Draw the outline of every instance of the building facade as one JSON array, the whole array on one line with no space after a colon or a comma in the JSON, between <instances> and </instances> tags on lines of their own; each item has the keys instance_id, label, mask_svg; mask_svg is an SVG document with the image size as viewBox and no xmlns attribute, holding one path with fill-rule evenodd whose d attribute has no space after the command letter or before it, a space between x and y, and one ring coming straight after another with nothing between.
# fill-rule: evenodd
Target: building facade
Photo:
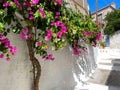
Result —
<instances>
[{"instance_id":1,"label":"building facade","mask_svg":"<svg viewBox=\"0 0 120 90\"><path fill-rule=\"evenodd\" d=\"M99 10L98 11L98 16L97 14L98 18L98 23L102 25L104 27L106 23L104 20L107 14L113 11L115 11L116 7L115 3L114 2L109 5ZM93 19L93 21L96 21L96 12L93 12L91 15Z\"/></svg>"},{"instance_id":2,"label":"building facade","mask_svg":"<svg viewBox=\"0 0 120 90\"><path fill-rule=\"evenodd\" d=\"M97 14L95 13L97 12L93 12L91 16L92 16L94 22L95 21L96 23L96 15L97 15L98 19L98 22L97 22L100 27L101 27L102 41L102 43L103 41L105 45L103 46L108 47L110 46L110 37L109 36L104 34L104 30L107 23L104 19L105 19L106 15L111 12L115 11L116 7L115 3L113 1L111 4L99 10L98 10Z\"/></svg>"},{"instance_id":3,"label":"building facade","mask_svg":"<svg viewBox=\"0 0 120 90\"><path fill-rule=\"evenodd\" d=\"M89 15L89 7L88 0L64 0L69 3L70 3L70 8L71 6L74 10L76 8L73 6L77 6L77 7L80 11L82 14Z\"/></svg>"}]
</instances>

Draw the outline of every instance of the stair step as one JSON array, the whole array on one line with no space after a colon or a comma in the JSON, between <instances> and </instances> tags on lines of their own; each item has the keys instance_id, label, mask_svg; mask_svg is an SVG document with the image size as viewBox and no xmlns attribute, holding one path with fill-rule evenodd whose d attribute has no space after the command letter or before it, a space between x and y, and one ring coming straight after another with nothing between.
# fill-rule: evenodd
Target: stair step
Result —
<instances>
[{"instance_id":1,"label":"stair step","mask_svg":"<svg viewBox=\"0 0 120 90\"><path fill-rule=\"evenodd\" d=\"M83 88L77 90L119 90L120 90L120 87L114 86L110 86L97 84L89 83L89 84L84 86ZM76 90L78 89L74 89Z\"/></svg>"},{"instance_id":2,"label":"stair step","mask_svg":"<svg viewBox=\"0 0 120 90\"><path fill-rule=\"evenodd\" d=\"M99 69L110 70L120 71L120 66L116 66L108 65L103 65L99 64L98 67Z\"/></svg>"},{"instance_id":3,"label":"stair step","mask_svg":"<svg viewBox=\"0 0 120 90\"><path fill-rule=\"evenodd\" d=\"M97 65L103 65L114 66L112 67L116 66L120 66L120 63L105 63L101 62Z\"/></svg>"},{"instance_id":4,"label":"stair step","mask_svg":"<svg viewBox=\"0 0 120 90\"><path fill-rule=\"evenodd\" d=\"M114 64L120 64L120 59L113 59L115 60L109 59L102 59L104 60L99 60L98 63L108 63L111 64L109 63Z\"/></svg>"}]
</instances>

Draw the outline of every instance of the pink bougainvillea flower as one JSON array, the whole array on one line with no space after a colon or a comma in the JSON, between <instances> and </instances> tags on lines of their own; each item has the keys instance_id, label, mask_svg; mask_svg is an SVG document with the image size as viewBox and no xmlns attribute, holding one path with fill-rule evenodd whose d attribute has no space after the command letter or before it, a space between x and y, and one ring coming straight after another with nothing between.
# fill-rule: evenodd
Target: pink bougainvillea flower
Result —
<instances>
[{"instance_id":1,"label":"pink bougainvillea flower","mask_svg":"<svg viewBox=\"0 0 120 90\"><path fill-rule=\"evenodd\" d=\"M20 32L20 35L23 40L26 40L27 39L27 35L22 32Z\"/></svg>"},{"instance_id":2,"label":"pink bougainvillea flower","mask_svg":"<svg viewBox=\"0 0 120 90\"><path fill-rule=\"evenodd\" d=\"M26 1L24 2L24 6L25 6L29 8L31 7L31 6L30 2Z\"/></svg>"},{"instance_id":3,"label":"pink bougainvillea flower","mask_svg":"<svg viewBox=\"0 0 120 90\"><path fill-rule=\"evenodd\" d=\"M0 53L0 58L3 58L4 56L3 52L1 55Z\"/></svg>"},{"instance_id":4,"label":"pink bougainvillea flower","mask_svg":"<svg viewBox=\"0 0 120 90\"><path fill-rule=\"evenodd\" d=\"M58 21L54 24L57 26L61 26L62 21L61 23L61 21Z\"/></svg>"},{"instance_id":5,"label":"pink bougainvillea flower","mask_svg":"<svg viewBox=\"0 0 120 90\"><path fill-rule=\"evenodd\" d=\"M24 34L22 31L20 34L22 39L25 40L29 38L31 38L31 34Z\"/></svg>"},{"instance_id":6,"label":"pink bougainvillea flower","mask_svg":"<svg viewBox=\"0 0 120 90\"><path fill-rule=\"evenodd\" d=\"M60 31L58 32L57 33L57 37L61 38L62 36L62 32Z\"/></svg>"},{"instance_id":7,"label":"pink bougainvillea flower","mask_svg":"<svg viewBox=\"0 0 120 90\"><path fill-rule=\"evenodd\" d=\"M62 33L62 34L66 34L67 33L67 29L65 25L63 25L61 29Z\"/></svg>"},{"instance_id":8,"label":"pink bougainvillea flower","mask_svg":"<svg viewBox=\"0 0 120 90\"><path fill-rule=\"evenodd\" d=\"M60 15L60 12L56 12L56 14L55 18L58 19Z\"/></svg>"},{"instance_id":9,"label":"pink bougainvillea flower","mask_svg":"<svg viewBox=\"0 0 120 90\"><path fill-rule=\"evenodd\" d=\"M62 0L58 0L57 4L60 5L62 5Z\"/></svg>"},{"instance_id":10,"label":"pink bougainvillea flower","mask_svg":"<svg viewBox=\"0 0 120 90\"><path fill-rule=\"evenodd\" d=\"M39 11L42 17L42 18L46 18L46 16L42 7L41 9L40 7Z\"/></svg>"},{"instance_id":11,"label":"pink bougainvillea flower","mask_svg":"<svg viewBox=\"0 0 120 90\"><path fill-rule=\"evenodd\" d=\"M14 0L14 2L20 11L21 9L22 11L22 8L18 0Z\"/></svg>"},{"instance_id":12,"label":"pink bougainvillea flower","mask_svg":"<svg viewBox=\"0 0 120 90\"><path fill-rule=\"evenodd\" d=\"M75 55L80 56L82 53L82 51L78 49L80 48L78 46L74 46L73 49L74 56Z\"/></svg>"},{"instance_id":13,"label":"pink bougainvillea flower","mask_svg":"<svg viewBox=\"0 0 120 90\"><path fill-rule=\"evenodd\" d=\"M10 48L10 53L13 55L18 52L18 49L16 47L12 46Z\"/></svg>"},{"instance_id":14,"label":"pink bougainvillea flower","mask_svg":"<svg viewBox=\"0 0 120 90\"><path fill-rule=\"evenodd\" d=\"M59 16L60 14L60 12L56 12L56 16Z\"/></svg>"},{"instance_id":15,"label":"pink bougainvillea flower","mask_svg":"<svg viewBox=\"0 0 120 90\"><path fill-rule=\"evenodd\" d=\"M59 17L60 16L55 16L55 19L58 19Z\"/></svg>"},{"instance_id":16,"label":"pink bougainvillea flower","mask_svg":"<svg viewBox=\"0 0 120 90\"><path fill-rule=\"evenodd\" d=\"M101 40L102 37L100 32L97 32L96 40L99 40L97 41Z\"/></svg>"},{"instance_id":17,"label":"pink bougainvillea flower","mask_svg":"<svg viewBox=\"0 0 120 90\"><path fill-rule=\"evenodd\" d=\"M55 22L51 22L51 26L54 26L55 24Z\"/></svg>"},{"instance_id":18,"label":"pink bougainvillea flower","mask_svg":"<svg viewBox=\"0 0 120 90\"><path fill-rule=\"evenodd\" d=\"M45 60L50 60L54 61L53 55L52 54L48 54L45 58L45 56L43 57L41 57Z\"/></svg>"},{"instance_id":19,"label":"pink bougainvillea flower","mask_svg":"<svg viewBox=\"0 0 120 90\"><path fill-rule=\"evenodd\" d=\"M39 3L39 0L32 0L32 2L35 6L36 5Z\"/></svg>"},{"instance_id":20,"label":"pink bougainvillea flower","mask_svg":"<svg viewBox=\"0 0 120 90\"><path fill-rule=\"evenodd\" d=\"M8 57L7 56L6 61L10 61L10 57Z\"/></svg>"},{"instance_id":21,"label":"pink bougainvillea flower","mask_svg":"<svg viewBox=\"0 0 120 90\"><path fill-rule=\"evenodd\" d=\"M92 32L83 31L83 34L87 36L92 36Z\"/></svg>"},{"instance_id":22,"label":"pink bougainvillea flower","mask_svg":"<svg viewBox=\"0 0 120 90\"><path fill-rule=\"evenodd\" d=\"M36 47L40 47L42 44L42 42L40 41L38 42L36 42Z\"/></svg>"},{"instance_id":23,"label":"pink bougainvillea flower","mask_svg":"<svg viewBox=\"0 0 120 90\"><path fill-rule=\"evenodd\" d=\"M35 17L31 15L29 18L30 21L31 19L31 22L34 18Z\"/></svg>"},{"instance_id":24,"label":"pink bougainvillea flower","mask_svg":"<svg viewBox=\"0 0 120 90\"><path fill-rule=\"evenodd\" d=\"M31 38L31 34L27 34L27 37L30 38Z\"/></svg>"},{"instance_id":25,"label":"pink bougainvillea flower","mask_svg":"<svg viewBox=\"0 0 120 90\"><path fill-rule=\"evenodd\" d=\"M33 15L33 11L30 11L29 14L32 15Z\"/></svg>"},{"instance_id":26,"label":"pink bougainvillea flower","mask_svg":"<svg viewBox=\"0 0 120 90\"><path fill-rule=\"evenodd\" d=\"M49 54L48 57L48 59L53 61L54 59L52 54Z\"/></svg>"},{"instance_id":27,"label":"pink bougainvillea flower","mask_svg":"<svg viewBox=\"0 0 120 90\"><path fill-rule=\"evenodd\" d=\"M51 54L49 54L48 57L48 59L51 59L53 55Z\"/></svg>"},{"instance_id":28,"label":"pink bougainvillea flower","mask_svg":"<svg viewBox=\"0 0 120 90\"><path fill-rule=\"evenodd\" d=\"M10 40L6 38L4 39L3 39L2 43L4 43L4 46L7 48L11 47L10 46Z\"/></svg>"},{"instance_id":29,"label":"pink bougainvillea flower","mask_svg":"<svg viewBox=\"0 0 120 90\"><path fill-rule=\"evenodd\" d=\"M47 36L45 38L46 41L49 41L52 37L52 30L48 29L47 32Z\"/></svg>"},{"instance_id":30,"label":"pink bougainvillea flower","mask_svg":"<svg viewBox=\"0 0 120 90\"><path fill-rule=\"evenodd\" d=\"M3 58L6 53L6 57L7 57L6 59L8 62L10 58L7 56L10 56L8 54L14 55L17 51L17 48L13 46L10 45L10 40L1 34L0 35L0 44L1 44L5 45L3 46L3 50L6 50L6 52L0 51L1 53L0 54L0 58Z\"/></svg>"},{"instance_id":31,"label":"pink bougainvillea flower","mask_svg":"<svg viewBox=\"0 0 120 90\"><path fill-rule=\"evenodd\" d=\"M51 1L57 3L57 5L62 5L62 0L53 0Z\"/></svg>"},{"instance_id":32,"label":"pink bougainvillea flower","mask_svg":"<svg viewBox=\"0 0 120 90\"><path fill-rule=\"evenodd\" d=\"M27 33L28 32L28 28L24 28L23 27L22 32Z\"/></svg>"},{"instance_id":33,"label":"pink bougainvillea flower","mask_svg":"<svg viewBox=\"0 0 120 90\"><path fill-rule=\"evenodd\" d=\"M7 7L11 6L10 2L6 2L2 5L7 8Z\"/></svg>"},{"instance_id":34,"label":"pink bougainvillea flower","mask_svg":"<svg viewBox=\"0 0 120 90\"><path fill-rule=\"evenodd\" d=\"M21 32L20 33L21 38L24 40L29 39L27 38L31 38L31 34L28 34L28 28L23 28Z\"/></svg>"}]
</instances>

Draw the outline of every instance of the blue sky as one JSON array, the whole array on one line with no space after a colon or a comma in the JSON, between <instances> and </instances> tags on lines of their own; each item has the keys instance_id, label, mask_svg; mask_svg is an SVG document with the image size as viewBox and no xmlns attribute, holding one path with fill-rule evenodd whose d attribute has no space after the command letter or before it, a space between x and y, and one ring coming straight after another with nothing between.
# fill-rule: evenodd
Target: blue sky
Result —
<instances>
[{"instance_id":1,"label":"blue sky","mask_svg":"<svg viewBox=\"0 0 120 90\"><path fill-rule=\"evenodd\" d=\"M116 4L116 9L120 8L120 0L98 0L98 9L100 9L106 6L107 5L109 5L113 2L117 3ZM96 5L96 0L88 0L89 5L90 7L90 11L93 12L96 10L96 6L95 3Z\"/></svg>"}]
</instances>

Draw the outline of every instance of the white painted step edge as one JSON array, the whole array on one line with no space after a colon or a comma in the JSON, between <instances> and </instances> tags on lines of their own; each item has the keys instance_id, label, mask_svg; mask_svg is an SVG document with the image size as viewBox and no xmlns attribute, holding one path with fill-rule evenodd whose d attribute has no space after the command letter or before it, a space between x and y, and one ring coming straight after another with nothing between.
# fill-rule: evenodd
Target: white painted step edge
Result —
<instances>
[{"instance_id":1,"label":"white painted step edge","mask_svg":"<svg viewBox=\"0 0 120 90\"><path fill-rule=\"evenodd\" d=\"M102 85L98 84L88 83L89 84L85 85L81 88L78 90L120 90L120 87L110 86ZM77 89L76 88L76 90L77 90Z\"/></svg>"},{"instance_id":2,"label":"white painted step edge","mask_svg":"<svg viewBox=\"0 0 120 90\"><path fill-rule=\"evenodd\" d=\"M107 63L111 64L109 63L114 64L120 64L120 60L114 61L116 60L99 60L98 63Z\"/></svg>"},{"instance_id":3,"label":"white painted step edge","mask_svg":"<svg viewBox=\"0 0 120 90\"><path fill-rule=\"evenodd\" d=\"M99 69L110 70L120 71L120 66L114 66L114 67L110 65L111 66L107 65L98 65L98 67Z\"/></svg>"}]
</instances>

